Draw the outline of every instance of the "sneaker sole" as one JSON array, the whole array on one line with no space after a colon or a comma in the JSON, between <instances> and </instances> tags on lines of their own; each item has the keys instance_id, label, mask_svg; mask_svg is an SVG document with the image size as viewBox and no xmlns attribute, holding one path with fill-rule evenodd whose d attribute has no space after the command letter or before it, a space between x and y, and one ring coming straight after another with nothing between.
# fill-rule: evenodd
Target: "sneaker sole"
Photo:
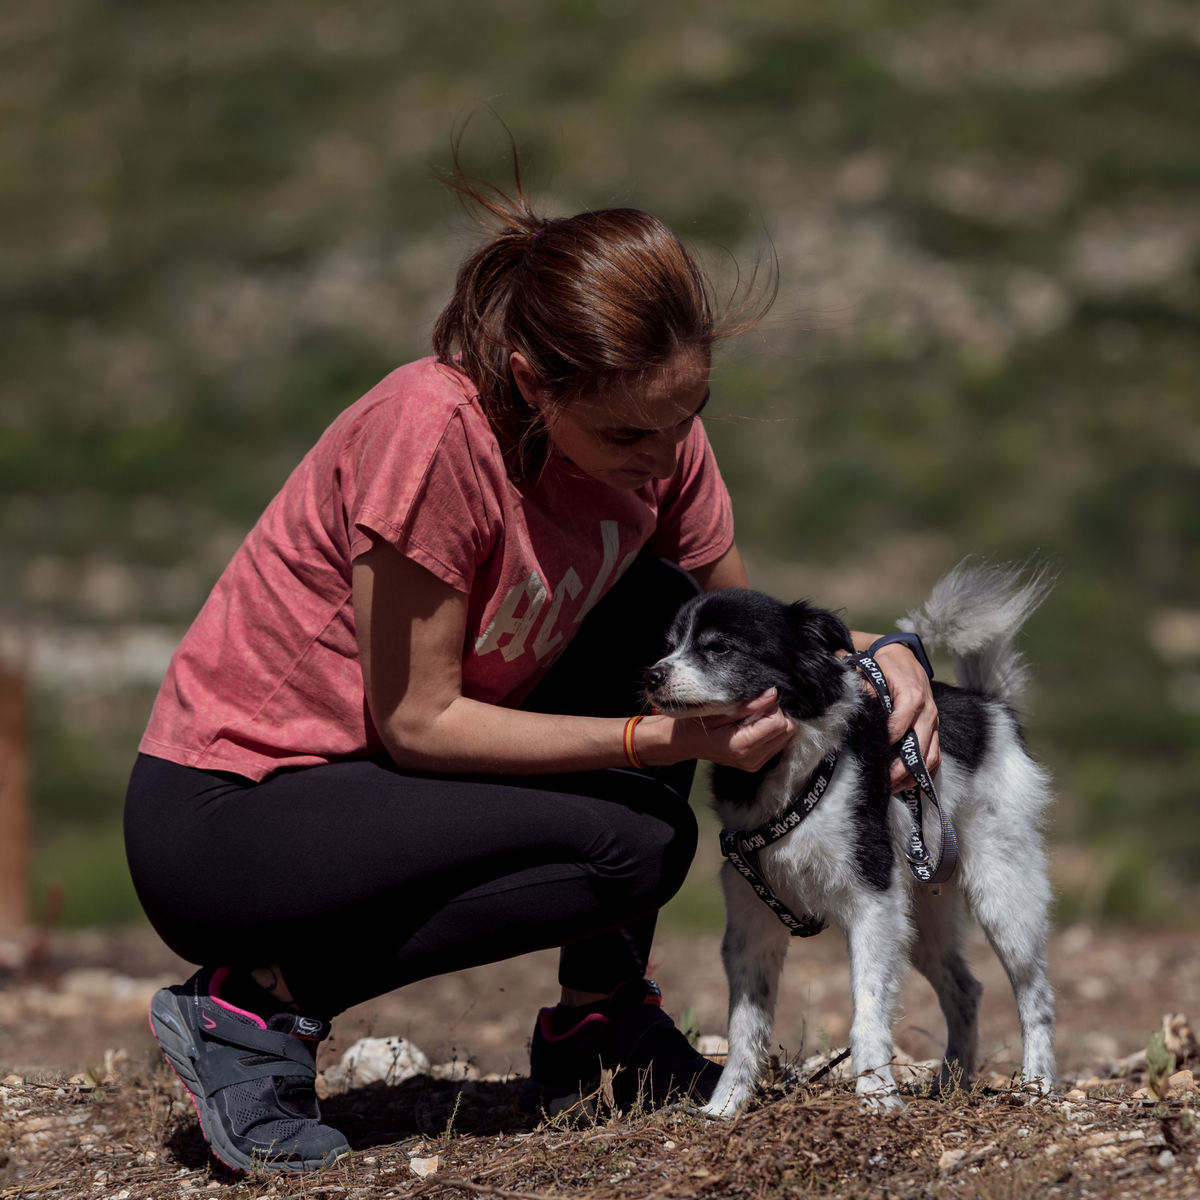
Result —
<instances>
[{"instance_id":1,"label":"sneaker sole","mask_svg":"<svg viewBox=\"0 0 1200 1200\"><path fill-rule=\"evenodd\" d=\"M160 989L152 998L149 1009L150 1029L172 1070L192 1100L203 1136L214 1156L226 1166L243 1173L302 1174L331 1165L349 1152L349 1147L333 1156L326 1154L317 1159L273 1160L266 1156L247 1156L229 1141L223 1130L214 1098L207 1096L196 1069L198 1054L192 1037L180 1013L177 998L167 989Z\"/></svg>"}]
</instances>

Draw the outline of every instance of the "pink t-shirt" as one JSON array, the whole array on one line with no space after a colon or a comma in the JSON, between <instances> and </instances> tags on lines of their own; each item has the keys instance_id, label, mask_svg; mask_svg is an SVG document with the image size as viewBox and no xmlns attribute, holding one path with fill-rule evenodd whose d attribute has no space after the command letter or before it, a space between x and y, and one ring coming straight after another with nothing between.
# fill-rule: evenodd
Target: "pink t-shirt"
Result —
<instances>
[{"instance_id":1,"label":"pink t-shirt","mask_svg":"<svg viewBox=\"0 0 1200 1200\"><path fill-rule=\"evenodd\" d=\"M172 659L140 747L144 753L188 765L261 779L275 770L379 753L383 748L367 709L352 607L352 562L379 536L469 598L462 693L479 701L518 705L573 636L584 616L645 546L688 569L716 561L733 543L730 501L699 420L681 447L675 476L630 492L610 488L555 459L535 485L520 487L508 479L500 451L471 383L460 373L428 358L397 369L335 420L277 494L230 562Z\"/></svg>"}]
</instances>

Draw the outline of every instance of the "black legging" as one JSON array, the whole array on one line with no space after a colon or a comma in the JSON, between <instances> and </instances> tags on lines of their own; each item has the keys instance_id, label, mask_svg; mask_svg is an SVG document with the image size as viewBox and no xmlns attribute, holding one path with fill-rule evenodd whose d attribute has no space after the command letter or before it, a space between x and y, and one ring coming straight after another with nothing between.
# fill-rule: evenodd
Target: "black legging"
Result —
<instances>
[{"instance_id":1,"label":"black legging","mask_svg":"<svg viewBox=\"0 0 1200 1200\"><path fill-rule=\"evenodd\" d=\"M529 778L455 777L401 771L387 759L354 760L276 773L261 783L140 755L132 773L125 813L126 850L135 887L150 921L168 946L191 962L248 968L277 962L301 1011L324 1017L415 980L552 946L562 946L558 980L566 987L602 993L645 972L657 911L679 888L696 849L696 823L686 801L694 763L656 771L621 769ZM660 654L662 632L680 603L695 591L691 579L669 565L643 556L586 619L580 633L526 705L530 710L616 716L637 711L640 671Z\"/></svg>"}]
</instances>

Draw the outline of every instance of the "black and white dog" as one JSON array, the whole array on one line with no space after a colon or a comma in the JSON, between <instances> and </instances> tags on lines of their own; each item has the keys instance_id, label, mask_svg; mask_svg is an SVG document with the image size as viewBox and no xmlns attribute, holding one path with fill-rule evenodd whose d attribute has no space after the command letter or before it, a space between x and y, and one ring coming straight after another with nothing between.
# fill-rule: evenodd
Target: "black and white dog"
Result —
<instances>
[{"instance_id":1,"label":"black and white dog","mask_svg":"<svg viewBox=\"0 0 1200 1200\"><path fill-rule=\"evenodd\" d=\"M838 752L823 793L804 818L753 853L759 878L786 908L841 927L847 939L854 1013L850 1041L858 1092L872 1104L901 1106L892 1070L892 1026L899 988L910 961L931 981L947 1021L948 1041L939 1086L968 1081L975 1066L980 986L962 957L960 925L964 899L1002 962L1016 996L1023 1043L1023 1077L1044 1092L1054 1086L1053 999L1044 961L1050 893L1039 821L1049 798L1049 777L1027 752L1011 705L1021 692L1025 673L1013 637L1050 588L1044 574L965 562L938 583L926 605L898 625L955 655L959 687L934 682L942 762L935 790L960 840L957 869L949 884L935 889L913 882L906 857L913 821L906 804L890 794L889 767L895 752L887 741L885 708L863 689L861 673L838 653L852 649L848 629L837 616L803 602L788 605L756 592L732 588L697 597L682 609L670 633L668 654L646 673L647 698L661 711L676 715L720 714L776 686L782 710L798 722L790 748L757 774L716 766L712 777L716 810L727 832L768 825L811 785L812 776ZM727 918L722 954L729 985L729 1054L706 1114L730 1116L742 1108L755 1090L767 1059L779 978L791 933L743 875L726 862L722 872Z\"/></svg>"}]
</instances>

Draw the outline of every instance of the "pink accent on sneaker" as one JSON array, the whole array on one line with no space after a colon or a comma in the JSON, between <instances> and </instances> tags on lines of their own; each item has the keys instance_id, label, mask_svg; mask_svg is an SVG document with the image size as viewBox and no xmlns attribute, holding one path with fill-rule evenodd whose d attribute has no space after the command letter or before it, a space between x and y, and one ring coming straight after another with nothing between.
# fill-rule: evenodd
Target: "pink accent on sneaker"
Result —
<instances>
[{"instance_id":1,"label":"pink accent on sneaker","mask_svg":"<svg viewBox=\"0 0 1200 1200\"><path fill-rule=\"evenodd\" d=\"M213 1149L207 1135L204 1131L204 1123L199 1104L195 1096L167 1057L167 1064L188 1096L192 1103L205 1140L215 1157L230 1169L236 1171L241 1170L226 1162ZM153 1022L152 1012L148 1012L148 1020L151 1033L156 1040L158 1035Z\"/></svg>"},{"instance_id":2,"label":"pink accent on sneaker","mask_svg":"<svg viewBox=\"0 0 1200 1200\"><path fill-rule=\"evenodd\" d=\"M251 1020L263 1030L267 1030L267 1024L265 1020L256 1014L239 1008L222 999L219 994L220 987L232 972L230 967L220 967L214 973L210 982L210 998L219 1006L232 1013Z\"/></svg>"},{"instance_id":3,"label":"pink accent on sneaker","mask_svg":"<svg viewBox=\"0 0 1200 1200\"><path fill-rule=\"evenodd\" d=\"M542 1035L547 1041L556 1042L569 1038L586 1025L595 1022L608 1022L609 1018L600 1012L590 1012L568 1030L562 1033L555 1033L553 1017L555 1012L555 1006L539 1009L538 1021Z\"/></svg>"}]
</instances>

